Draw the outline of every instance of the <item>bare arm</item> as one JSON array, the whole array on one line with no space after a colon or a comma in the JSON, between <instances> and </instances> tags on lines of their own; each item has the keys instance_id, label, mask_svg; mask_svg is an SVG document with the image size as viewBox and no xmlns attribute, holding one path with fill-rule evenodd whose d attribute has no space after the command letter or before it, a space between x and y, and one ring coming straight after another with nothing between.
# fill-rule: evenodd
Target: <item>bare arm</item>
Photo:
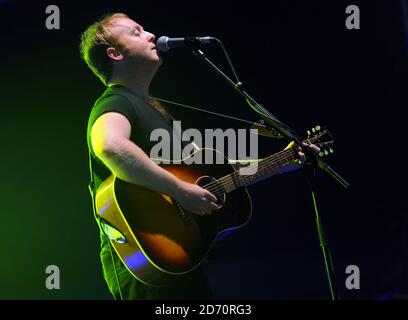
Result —
<instances>
[{"instance_id":1,"label":"bare arm","mask_svg":"<svg viewBox=\"0 0 408 320\"><path fill-rule=\"evenodd\" d=\"M210 192L196 185L187 183L179 179L156 164L146 155L144 151L130 140L131 132L131 126L126 117L119 113L113 112L109 112L100 116L93 125L91 132L91 142L96 155L112 172L117 177L125 181L142 186L154 191L166 194L179 201L182 206L198 214L207 214L218 207L213 203L217 200Z\"/></svg>"},{"instance_id":2,"label":"bare arm","mask_svg":"<svg viewBox=\"0 0 408 320\"><path fill-rule=\"evenodd\" d=\"M144 151L130 140L131 130L131 126L128 120L123 115L113 112L104 114L96 120L92 128L91 135L92 145L95 153L112 172L115 176L127 182L140 185L155 191L174 196L173 192L179 187L180 181L174 176L154 163L144 152Z\"/></svg>"}]
</instances>

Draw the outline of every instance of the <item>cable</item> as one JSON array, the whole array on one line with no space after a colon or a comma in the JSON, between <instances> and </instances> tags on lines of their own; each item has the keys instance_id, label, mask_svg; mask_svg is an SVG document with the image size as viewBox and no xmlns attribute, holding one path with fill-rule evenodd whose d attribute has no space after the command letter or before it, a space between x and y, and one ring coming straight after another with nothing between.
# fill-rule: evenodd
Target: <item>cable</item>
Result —
<instances>
[{"instance_id":1,"label":"cable","mask_svg":"<svg viewBox=\"0 0 408 320\"><path fill-rule=\"evenodd\" d=\"M123 297L121 288L119 279L116 265L113 253L112 246L112 245L109 238L105 232L105 235L107 238L109 245L111 257L114 268L116 280L119 292L120 300L124 300ZM116 297L114 295L114 297L116 301Z\"/></svg>"},{"instance_id":2,"label":"cable","mask_svg":"<svg viewBox=\"0 0 408 320\"><path fill-rule=\"evenodd\" d=\"M239 79L239 78L228 53L222 42L218 39L216 37L216 41L218 42L222 49L232 71L234 75L238 86L242 86L242 82Z\"/></svg>"},{"instance_id":3,"label":"cable","mask_svg":"<svg viewBox=\"0 0 408 320\"><path fill-rule=\"evenodd\" d=\"M88 187L91 196L93 213L96 221L100 230L106 238L107 241L109 246L112 262L114 269L116 281L118 287L120 299L123 300L123 297L119 279L116 265L113 253L112 246L109 236L106 233L104 229L101 225L101 218L97 215L96 208L95 198L96 192L95 187L95 183L92 166L92 160L90 152L88 152L89 160L90 177L90 181ZM116 300L116 296L114 295L113 295L115 300Z\"/></svg>"}]
</instances>

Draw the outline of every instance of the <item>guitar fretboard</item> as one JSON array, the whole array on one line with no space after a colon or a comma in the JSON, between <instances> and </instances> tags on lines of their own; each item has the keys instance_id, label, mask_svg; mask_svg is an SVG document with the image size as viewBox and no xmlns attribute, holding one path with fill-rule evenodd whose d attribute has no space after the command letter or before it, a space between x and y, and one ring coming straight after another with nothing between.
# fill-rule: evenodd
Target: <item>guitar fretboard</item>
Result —
<instances>
[{"instance_id":1,"label":"guitar fretboard","mask_svg":"<svg viewBox=\"0 0 408 320\"><path fill-rule=\"evenodd\" d=\"M283 150L264 159L255 164L251 164L239 170L218 179L219 186L212 185L207 188L210 191L215 188L219 188L221 186L228 193L242 186L247 186L264 179L279 172L280 169L292 163L295 157L295 148L288 148L290 149Z\"/></svg>"}]
</instances>

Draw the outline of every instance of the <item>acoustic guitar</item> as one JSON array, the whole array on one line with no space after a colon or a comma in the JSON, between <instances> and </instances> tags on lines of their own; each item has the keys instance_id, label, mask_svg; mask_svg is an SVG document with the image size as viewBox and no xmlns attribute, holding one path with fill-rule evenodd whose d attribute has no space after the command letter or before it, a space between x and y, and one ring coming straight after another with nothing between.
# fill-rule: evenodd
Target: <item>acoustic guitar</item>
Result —
<instances>
[{"instance_id":1,"label":"acoustic guitar","mask_svg":"<svg viewBox=\"0 0 408 320\"><path fill-rule=\"evenodd\" d=\"M144 283L154 286L164 286L169 285L198 266L205 258L216 240L224 235L245 225L251 219L251 199L245 186L249 185L279 173L296 159L298 149L293 146L258 161L254 173L248 172L254 168L247 166L237 170L227 160L225 164L186 164L182 162L159 165L184 181L197 184L213 193L216 197L220 209L210 215L200 216L183 209L180 205L167 195L158 193L137 185L128 183L112 175L99 186L95 199L96 209L102 231L106 234L119 257L131 274ZM320 156L333 152L333 138L329 131L316 126L303 142L307 144L313 143L321 148ZM202 156L204 160L211 156L215 159L221 153L213 149L200 149L188 157Z\"/></svg>"}]
</instances>

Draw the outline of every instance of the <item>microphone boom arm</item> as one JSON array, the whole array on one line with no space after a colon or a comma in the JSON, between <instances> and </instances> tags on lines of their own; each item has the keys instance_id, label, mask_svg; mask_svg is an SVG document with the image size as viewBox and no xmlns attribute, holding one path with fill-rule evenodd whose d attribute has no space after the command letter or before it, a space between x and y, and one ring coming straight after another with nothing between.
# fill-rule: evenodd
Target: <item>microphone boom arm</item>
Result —
<instances>
[{"instance_id":1,"label":"microphone boom arm","mask_svg":"<svg viewBox=\"0 0 408 320\"><path fill-rule=\"evenodd\" d=\"M255 101L243 88L243 84L239 81L236 83L232 80L213 63L209 60L203 51L198 48L193 48L193 53L209 65L234 88L237 92L243 96L251 108L255 112L267 123L279 133L290 140L292 140L297 144L303 148L306 154L315 158L319 168L331 177L335 181L345 188L350 186L348 182L337 173L323 160L319 156L316 151L307 146L302 146L302 141L296 133L288 126L279 120L260 104ZM221 42L217 38L217 42L221 44ZM228 59L230 64L231 64L230 58ZM236 75L235 70L234 73Z\"/></svg>"},{"instance_id":2,"label":"microphone boom arm","mask_svg":"<svg viewBox=\"0 0 408 320\"><path fill-rule=\"evenodd\" d=\"M207 63L231 85L236 90L244 97L251 108L267 123L279 133L301 146L307 156L311 156L315 159L314 163L335 181L345 188L349 188L349 183L338 174L324 161L320 158L316 151L307 146L303 146L301 141L296 133L288 126L280 121L261 105L254 100L247 92L243 90L242 82L238 81L236 84L230 79L217 67L209 60L201 50L195 49L193 53ZM331 255L323 225L317 206L316 198L312 176L314 172L310 170L309 177L309 182L311 190L314 208L316 219L316 223L320 246L322 250L326 273L329 285L331 300L337 300L338 298L337 289L335 285L334 269ZM315 165L311 166L314 170Z\"/></svg>"}]
</instances>

